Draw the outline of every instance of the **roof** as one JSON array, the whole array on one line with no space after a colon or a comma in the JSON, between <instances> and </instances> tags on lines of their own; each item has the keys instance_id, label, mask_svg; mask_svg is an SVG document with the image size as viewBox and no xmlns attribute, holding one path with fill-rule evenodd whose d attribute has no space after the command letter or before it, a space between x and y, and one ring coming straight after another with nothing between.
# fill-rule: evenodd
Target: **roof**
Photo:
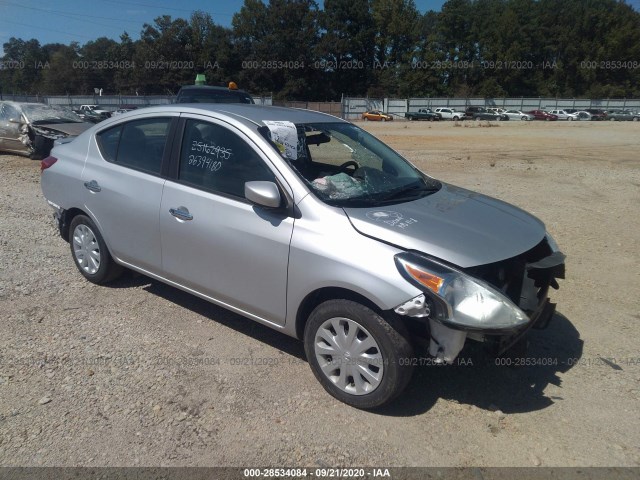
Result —
<instances>
[{"instance_id":1,"label":"roof","mask_svg":"<svg viewBox=\"0 0 640 480\"><path fill-rule=\"evenodd\" d=\"M248 104L227 104L175 104L139 109L124 115L130 115L135 112L148 114L154 112L181 112L199 114L217 113L249 125L264 125L263 121L290 121L294 123L326 123L345 122L340 118L327 114L310 110Z\"/></svg>"},{"instance_id":2,"label":"roof","mask_svg":"<svg viewBox=\"0 0 640 480\"><path fill-rule=\"evenodd\" d=\"M243 92L243 90L236 89L234 90L230 89L227 87L220 86L202 85L185 85L180 88L180 90L215 90L232 91L236 91Z\"/></svg>"}]
</instances>

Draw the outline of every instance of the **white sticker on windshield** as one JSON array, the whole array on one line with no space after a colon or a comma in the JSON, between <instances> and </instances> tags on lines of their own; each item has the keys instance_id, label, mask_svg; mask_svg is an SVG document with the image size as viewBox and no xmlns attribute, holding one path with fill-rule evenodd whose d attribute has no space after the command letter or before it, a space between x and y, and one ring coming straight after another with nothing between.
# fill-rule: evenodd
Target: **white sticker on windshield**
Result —
<instances>
[{"instance_id":1,"label":"white sticker on windshield","mask_svg":"<svg viewBox=\"0 0 640 480\"><path fill-rule=\"evenodd\" d=\"M272 140L277 146L284 157L295 161L298 157L298 138L296 126L293 122L287 121L275 121L263 120L263 123L269 128Z\"/></svg>"}]
</instances>

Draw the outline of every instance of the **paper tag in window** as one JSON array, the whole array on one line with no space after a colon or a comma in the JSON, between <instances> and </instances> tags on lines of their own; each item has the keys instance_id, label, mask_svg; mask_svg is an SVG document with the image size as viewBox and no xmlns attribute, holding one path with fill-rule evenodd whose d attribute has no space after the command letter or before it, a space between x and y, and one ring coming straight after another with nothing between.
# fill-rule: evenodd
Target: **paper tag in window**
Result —
<instances>
[{"instance_id":1,"label":"paper tag in window","mask_svg":"<svg viewBox=\"0 0 640 480\"><path fill-rule=\"evenodd\" d=\"M272 140L277 146L284 157L291 160L296 160L298 157L298 138L296 126L293 122L285 121L272 121L264 120L263 123L269 128Z\"/></svg>"}]
</instances>

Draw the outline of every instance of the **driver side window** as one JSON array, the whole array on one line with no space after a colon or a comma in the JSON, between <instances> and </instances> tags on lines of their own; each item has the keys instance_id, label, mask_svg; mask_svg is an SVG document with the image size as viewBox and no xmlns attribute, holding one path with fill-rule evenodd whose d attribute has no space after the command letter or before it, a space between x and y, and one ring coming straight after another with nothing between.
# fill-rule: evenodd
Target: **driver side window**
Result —
<instances>
[{"instance_id":1,"label":"driver side window","mask_svg":"<svg viewBox=\"0 0 640 480\"><path fill-rule=\"evenodd\" d=\"M241 137L227 128L213 123L190 119L186 122L181 150L178 178L185 183L213 192L244 198L244 183L250 181L276 181L274 175L256 151Z\"/></svg>"}]
</instances>

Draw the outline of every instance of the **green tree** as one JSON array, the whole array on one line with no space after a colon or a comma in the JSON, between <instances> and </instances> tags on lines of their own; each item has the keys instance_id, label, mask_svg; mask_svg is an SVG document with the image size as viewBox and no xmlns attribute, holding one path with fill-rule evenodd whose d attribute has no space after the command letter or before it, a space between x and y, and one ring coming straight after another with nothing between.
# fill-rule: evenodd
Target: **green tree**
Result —
<instances>
[{"instance_id":1,"label":"green tree","mask_svg":"<svg viewBox=\"0 0 640 480\"><path fill-rule=\"evenodd\" d=\"M322 84L326 86L325 96L335 100L340 99L342 93L351 96L365 95L373 78L376 31L372 13L370 0L325 0L323 10L319 14L319 22L322 35L319 40L316 51L317 55L317 63L313 67L319 69L318 75L323 79Z\"/></svg>"},{"instance_id":2,"label":"green tree","mask_svg":"<svg viewBox=\"0 0 640 480\"><path fill-rule=\"evenodd\" d=\"M268 5L256 0L245 0L243 7L233 18L234 44L234 52L241 66L239 75L241 86L256 93L273 93L277 98L290 99L316 99L321 85L312 66L315 60L316 45L319 37L318 16L318 6L314 0L271 0Z\"/></svg>"},{"instance_id":3,"label":"green tree","mask_svg":"<svg viewBox=\"0 0 640 480\"><path fill-rule=\"evenodd\" d=\"M399 87L403 77L411 68L411 63L415 56L417 39L420 26L421 16L417 10L413 0L372 0L372 13L376 30L376 44L374 68L375 78L375 83L370 89L370 93L378 97L381 93L386 92L386 96L399 94Z\"/></svg>"}]
</instances>

